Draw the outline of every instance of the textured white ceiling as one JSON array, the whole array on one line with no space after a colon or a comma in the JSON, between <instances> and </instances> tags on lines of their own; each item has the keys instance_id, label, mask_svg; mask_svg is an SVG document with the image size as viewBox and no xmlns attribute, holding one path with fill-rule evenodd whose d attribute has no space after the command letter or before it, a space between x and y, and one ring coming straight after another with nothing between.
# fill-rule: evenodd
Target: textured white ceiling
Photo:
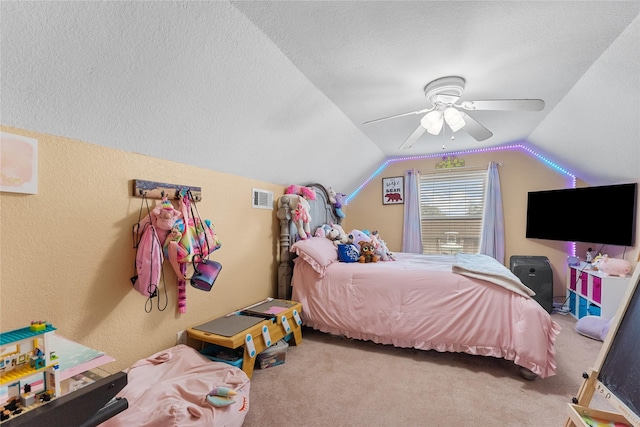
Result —
<instances>
[{"instance_id":1,"label":"textured white ceiling","mask_svg":"<svg viewBox=\"0 0 640 427\"><path fill-rule=\"evenodd\" d=\"M523 140L568 166L589 183L599 184L640 179L637 165L640 161L640 1L545 1L523 2L454 1L334 2L323 1L157 2L5 2L1 2L1 123L168 159L281 184L319 181L347 192L359 184L388 156L422 154L453 150L490 146ZM543 98L547 107L541 112L476 112L472 115L495 134L481 144L458 131L455 141L425 134L410 150L399 151L397 146L417 128L421 116L410 116L368 125L364 121L427 107L422 88L429 80L448 75L460 75L468 81L461 100L508 98Z\"/></svg>"}]
</instances>

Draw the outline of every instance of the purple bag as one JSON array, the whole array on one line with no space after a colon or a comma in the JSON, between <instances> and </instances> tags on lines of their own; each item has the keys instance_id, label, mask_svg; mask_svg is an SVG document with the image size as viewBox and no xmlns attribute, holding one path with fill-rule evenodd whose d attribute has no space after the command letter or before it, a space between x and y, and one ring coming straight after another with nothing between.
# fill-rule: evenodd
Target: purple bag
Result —
<instances>
[{"instance_id":1,"label":"purple bag","mask_svg":"<svg viewBox=\"0 0 640 427\"><path fill-rule=\"evenodd\" d=\"M198 262L194 262L194 273L190 280L191 286L197 289L205 291L210 291L216 279L222 268L221 264L215 261L207 259L204 259Z\"/></svg>"}]
</instances>

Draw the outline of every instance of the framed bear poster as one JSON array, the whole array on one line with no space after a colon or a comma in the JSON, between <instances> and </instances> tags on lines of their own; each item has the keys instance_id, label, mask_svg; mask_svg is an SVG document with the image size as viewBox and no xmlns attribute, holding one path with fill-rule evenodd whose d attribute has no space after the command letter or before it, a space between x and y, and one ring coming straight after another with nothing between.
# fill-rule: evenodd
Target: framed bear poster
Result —
<instances>
[{"instance_id":1,"label":"framed bear poster","mask_svg":"<svg viewBox=\"0 0 640 427\"><path fill-rule=\"evenodd\" d=\"M404 204L404 177L391 177L389 178L382 178L383 196L383 205L400 204Z\"/></svg>"}]
</instances>

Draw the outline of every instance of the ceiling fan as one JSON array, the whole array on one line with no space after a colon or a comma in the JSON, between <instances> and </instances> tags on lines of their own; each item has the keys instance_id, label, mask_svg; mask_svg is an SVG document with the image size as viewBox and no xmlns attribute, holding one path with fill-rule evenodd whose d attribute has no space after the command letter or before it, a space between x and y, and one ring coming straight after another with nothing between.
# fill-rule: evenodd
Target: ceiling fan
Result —
<instances>
[{"instance_id":1,"label":"ceiling fan","mask_svg":"<svg viewBox=\"0 0 640 427\"><path fill-rule=\"evenodd\" d=\"M458 76L450 76L437 79L427 84L424 89L425 96L432 105L432 107L373 120L363 123L368 124L395 118L426 113L422 118L420 126L401 144L400 149L409 149L426 132L433 135L438 135L443 129L445 124L455 132L462 129L478 141L484 141L494 134L462 110L472 111L478 110L523 111L541 111L545 105L544 101L540 99L511 99L464 101L458 104L459 99L465 87L465 80Z\"/></svg>"}]
</instances>

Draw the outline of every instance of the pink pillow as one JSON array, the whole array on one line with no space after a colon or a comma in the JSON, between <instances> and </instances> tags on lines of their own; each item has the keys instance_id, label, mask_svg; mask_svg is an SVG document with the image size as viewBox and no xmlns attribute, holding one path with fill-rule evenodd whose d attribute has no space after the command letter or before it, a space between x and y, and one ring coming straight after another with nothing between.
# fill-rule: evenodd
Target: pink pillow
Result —
<instances>
[{"instance_id":1,"label":"pink pillow","mask_svg":"<svg viewBox=\"0 0 640 427\"><path fill-rule=\"evenodd\" d=\"M312 237L305 240L299 240L291 246L290 251L301 257L304 260L317 272L324 278L325 270L331 263L338 261L337 249L331 241L325 237Z\"/></svg>"}]
</instances>

